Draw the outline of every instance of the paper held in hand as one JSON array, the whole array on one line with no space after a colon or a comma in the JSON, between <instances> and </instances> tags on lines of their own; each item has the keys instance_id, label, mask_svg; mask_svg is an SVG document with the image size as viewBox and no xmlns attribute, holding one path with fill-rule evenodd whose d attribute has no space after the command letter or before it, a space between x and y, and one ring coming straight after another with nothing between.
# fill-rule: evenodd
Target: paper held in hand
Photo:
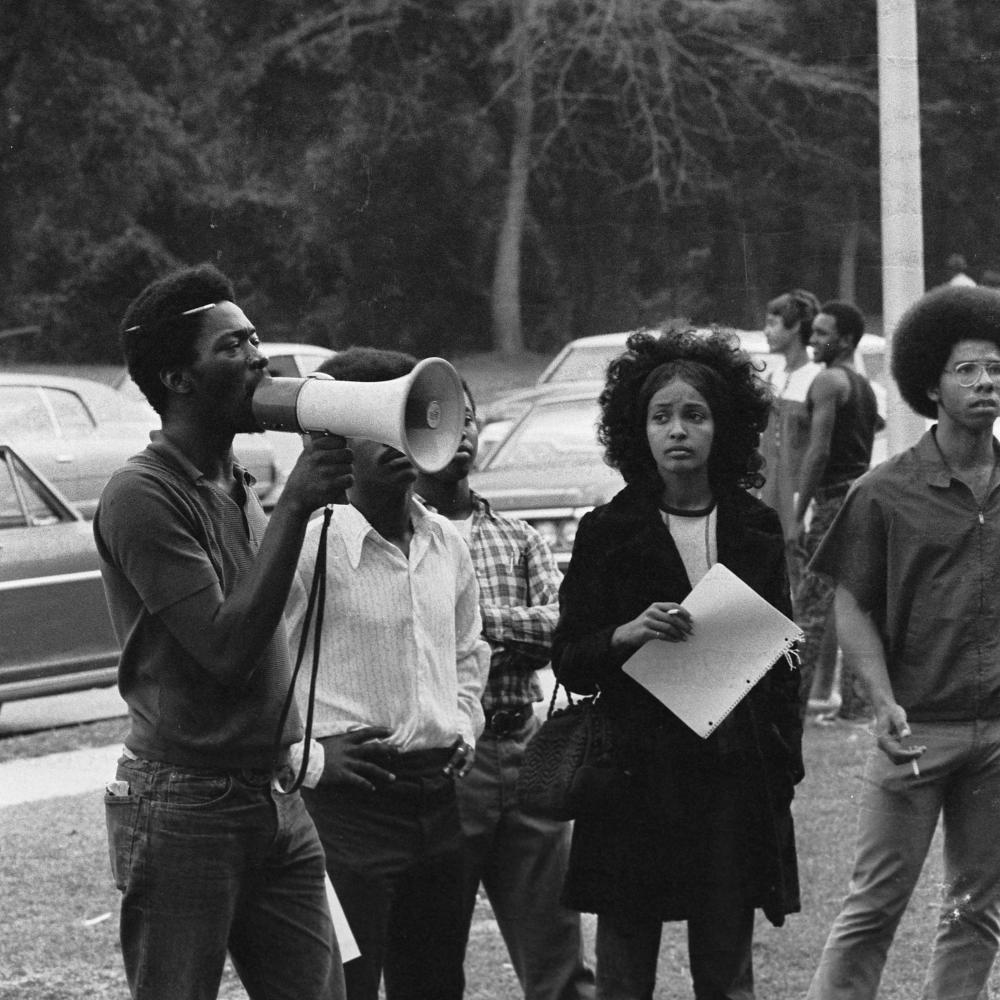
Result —
<instances>
[{"instance_id":1,"label":"paper held in hand","mask_svg":"<svg viewBox=\"0 0 1000 1000\"><path fill-rule=\"evenodd\" d=\"M684 642L649 640L627 660L622 669L653 694L696 733L706 739L748 693L769 668L803 636L798 626L754 591L721 563L714 564L682 603L692 616L693 631Z\"/></svg>"}]
</instances>

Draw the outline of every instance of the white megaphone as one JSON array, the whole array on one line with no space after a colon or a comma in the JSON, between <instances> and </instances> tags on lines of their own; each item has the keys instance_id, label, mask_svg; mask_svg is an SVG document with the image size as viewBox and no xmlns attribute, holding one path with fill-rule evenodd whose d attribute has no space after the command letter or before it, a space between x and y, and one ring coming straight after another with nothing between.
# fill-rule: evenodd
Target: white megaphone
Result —
<instances>
[{"instance_id":1,"label":"white megaphone","mask_svg":"<svg viewBox=\"0 0 1000 1000\"><path fill-rule=\"evenodd\" d=\"M413 464L423 472L432 473L442 470L454 457L462 437L465 407L464 394L459 375L450 363L439 357L421 360L407 376L380 382L361 382L338 380L321 372L303 378L271 377L260 384L253 396L253 412L262 429L303 433L327 433L367 439L389 444L406 454Z\"/></svg>"}]
</instances>

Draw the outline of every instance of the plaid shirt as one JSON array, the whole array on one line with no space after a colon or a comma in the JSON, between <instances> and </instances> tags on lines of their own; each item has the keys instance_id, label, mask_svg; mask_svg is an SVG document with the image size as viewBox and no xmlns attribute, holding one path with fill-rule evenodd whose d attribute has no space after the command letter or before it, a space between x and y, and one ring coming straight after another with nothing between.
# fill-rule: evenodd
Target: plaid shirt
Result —
<instances>
[{"instance_id":1,"label":"plaid shirt","mask_svg":"<svg viewBox=\"0 0 1000 1000\"><path fill-rule=\"evenodd\" d=\"M483 622L483 636L491 647L490 672L482 700L485 710L512 708L544 698L535 671L549 663L552 636L558 617L558 593L561 575L551 551L536 530L525 522L493 512L487 500L473 493L474 510L469 544L480 591L480 609Z\"/></svg>"}]
</instances>

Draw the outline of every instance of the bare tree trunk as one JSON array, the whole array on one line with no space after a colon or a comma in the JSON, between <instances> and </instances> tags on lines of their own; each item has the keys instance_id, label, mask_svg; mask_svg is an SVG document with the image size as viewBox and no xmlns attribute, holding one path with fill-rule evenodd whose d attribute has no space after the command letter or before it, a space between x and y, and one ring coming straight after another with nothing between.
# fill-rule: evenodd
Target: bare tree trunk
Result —
<instances>
[{"instance_id":1,"label":"bare tree trunk","mask_svg":"<svg viewBox=\"0 0 1000 1000\"><path fill-rule=\"evenodd\" d=\"M530 45L530 33L525 30L525 22L529 23L534 0L514 0L513 5L516 32L520 42L517 90L514 100L513 131L505 212L499 237L492 289L492 312L495 349L502 355L515 355L524 349L520 297L521 255L526 218L534 105Z\"/></svg>"},{"instance_id":2,"label":"bare tree trunk","mask_svg":"<svg viewBox=\"0 0 1000 1000\"><path fill-rule=\"evenodd\" d=\"M859 198L857 188L852 185L848 191L844 206L845 216L844 229L841 237L838 297L844 301L856 302L856 284L857 262L861 226L859 214Z\"/></svg>"}]
</instances>

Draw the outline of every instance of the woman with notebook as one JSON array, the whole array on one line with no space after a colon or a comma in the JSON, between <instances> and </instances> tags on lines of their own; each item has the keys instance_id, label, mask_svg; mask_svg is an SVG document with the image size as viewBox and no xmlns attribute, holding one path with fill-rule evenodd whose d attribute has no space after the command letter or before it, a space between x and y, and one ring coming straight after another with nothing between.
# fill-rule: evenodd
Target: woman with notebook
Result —
<instances>
[{"instance_id":1,"label":"woman with notebook","mask_svg":"<svg viewBox=\"0 0 1000 1000\"><path fill-rule=\"evenodd\" d=\"M686 920L691 972L696 1000L751 1000L754 996L751 954L754 913L759 907L775 926L800 907L791 805L795 785L803 775L796 675L786 658L781 656L707 738L698 734L621 668L647 642L684 644L700 624L680 603L715 563L721 563L781 613L791 615L781 527L776 513L746 492L763 484L758 443L769 412L769 392L735 339L720 332L707 338L690 333L637 334L629 338L627 350L609 365L598 433L609 463L621 471L627 485L614 499L583 517L560 596L561 612L553 650L555 676L573 692L600 692L599 704L613 721L619 762L629 773L614 808L577 818L563 901L577 910L597 913L597 998L652 998L663 921Z\"/></svg>"}]
</instances>

